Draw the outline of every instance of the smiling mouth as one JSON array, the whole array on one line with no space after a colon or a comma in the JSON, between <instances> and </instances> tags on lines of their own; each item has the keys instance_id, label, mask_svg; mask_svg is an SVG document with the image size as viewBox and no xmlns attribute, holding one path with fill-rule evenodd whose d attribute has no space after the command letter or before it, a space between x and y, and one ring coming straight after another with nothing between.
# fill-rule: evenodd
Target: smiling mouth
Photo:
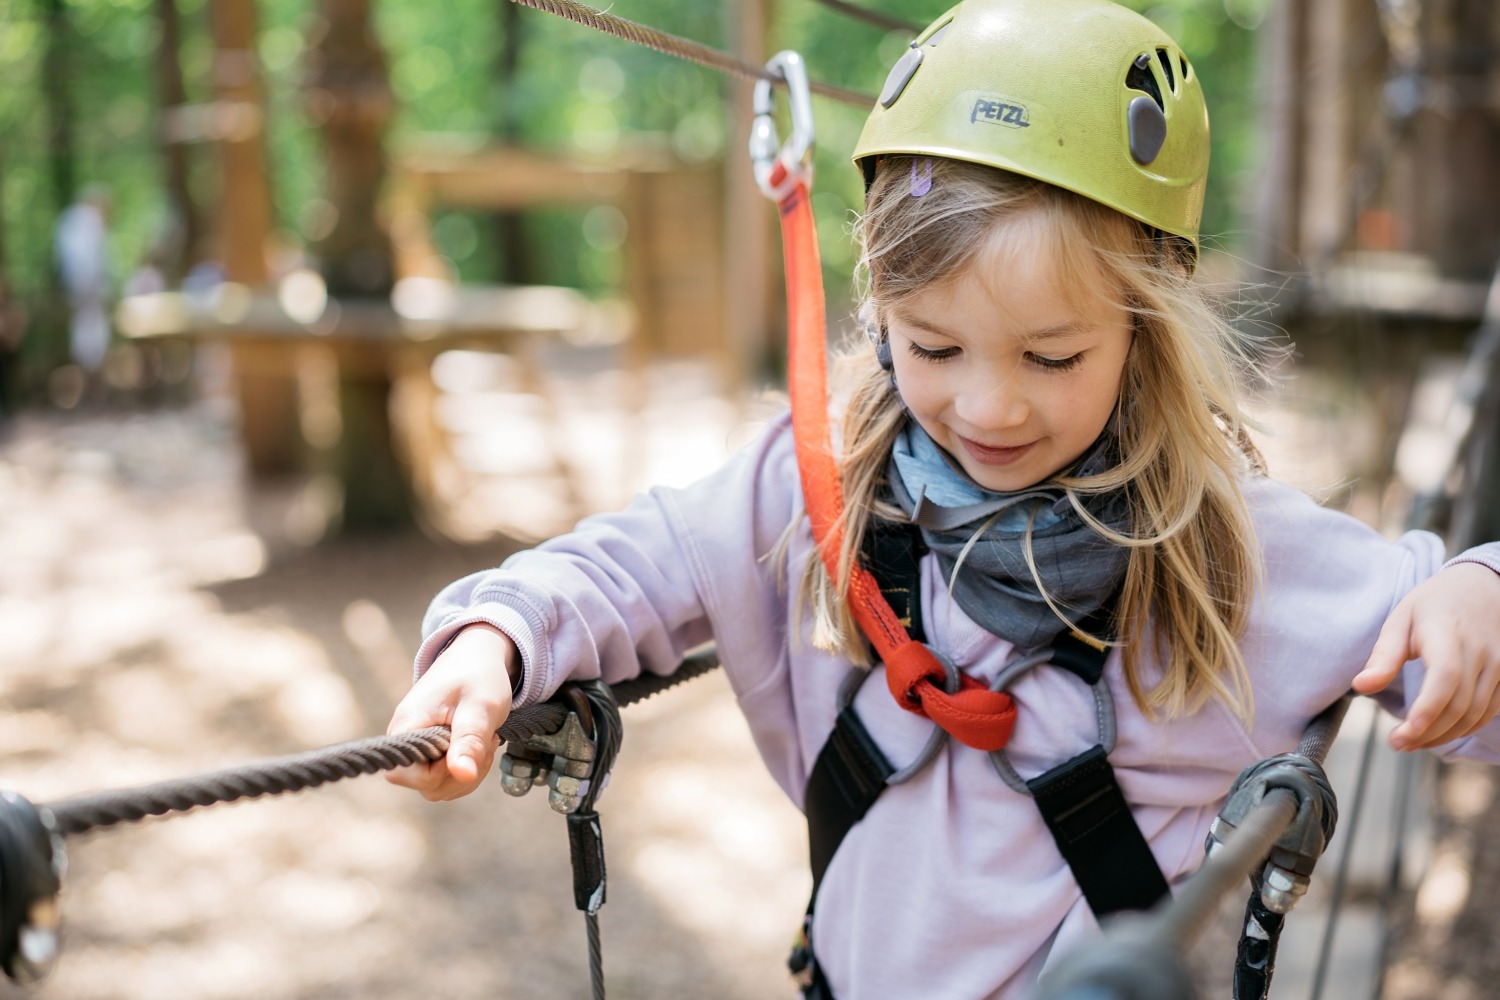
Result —
<instances>
[{"instance_id":1,"label":"smiling mouth","mask_svg":"<svg viewBox=\"0 0 1500 1000\"><path fill-rule=\"evenodd\" d=\"M1016 462L1029 452L1034 447L1035 442L1009 447L990 447L960 436L959 439L967 453L976 461L986 465L1003 466Z\"/></svg>"}]
</instances>

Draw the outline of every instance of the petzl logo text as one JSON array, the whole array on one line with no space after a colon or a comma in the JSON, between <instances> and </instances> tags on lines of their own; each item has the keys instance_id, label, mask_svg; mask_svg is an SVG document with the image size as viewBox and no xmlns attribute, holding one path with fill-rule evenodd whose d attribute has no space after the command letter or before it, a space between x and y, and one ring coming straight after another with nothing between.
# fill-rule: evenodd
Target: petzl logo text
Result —
<instances>
[{"instance_id":1,"label":"petzl logo text","mask_svg":"<svg viewBox=\"0 0 1500 1000\"><path fill-rule=\"evenodd\" d=\"M978 98L971 111L971 123L981 121L1013 128L1030 128L1029 114L1025 106L1011 102L988 98Z\"/></svg>"}]
</instances>

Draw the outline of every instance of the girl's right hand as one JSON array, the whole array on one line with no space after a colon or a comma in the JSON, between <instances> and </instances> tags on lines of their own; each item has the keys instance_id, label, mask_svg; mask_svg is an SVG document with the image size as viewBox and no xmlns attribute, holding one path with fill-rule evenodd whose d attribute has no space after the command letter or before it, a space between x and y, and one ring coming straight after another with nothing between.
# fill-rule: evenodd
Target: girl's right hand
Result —
<instances>
[{"instance_id":1,"label":"girl's right hand","mask_svg":"<svg viewBox=\"0 0 1500 1000\"><path fill-rule=\"evenodd\" d=\"M498 743L497 730L511 713L513 677L520 675L520 656L514 644L503 632L487 624L478 623L462 629L398 705L387 729L388 734L404 733L436 725L449 725L453 734L445 758L386 772L387 781L417 790L429 801L451 800L472 793L492 767Z\"/></svg>"}]
</instances>

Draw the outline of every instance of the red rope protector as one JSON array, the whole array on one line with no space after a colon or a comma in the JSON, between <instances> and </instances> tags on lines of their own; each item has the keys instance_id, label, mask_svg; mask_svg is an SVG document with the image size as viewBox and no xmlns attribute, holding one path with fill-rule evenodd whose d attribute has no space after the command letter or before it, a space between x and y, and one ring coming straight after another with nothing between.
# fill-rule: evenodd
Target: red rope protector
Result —
<instances>
[{"instance_id":1,"label":"red rope protector","mask_svg":"<svg viewBox=\"0 0 1500 1000\"><path fill-rule=\"evenodd\" d=\"M795 449L812 532L828 573L836 579L841 539L839 520L843 505L840 476L832 450L827 397L826 331L820 261L807 184L799 179L777 204L781 216L789 317L788 365ZM862 565L852 571L848 596L854 617L885 664L888 686L899 705L934 722L963 744L990 752L1007 746L1017 714L1008 694L990 691L980 681L961 673L959 690L951 695L943 688L946 671L928 647L911 639L880 591L877 581ZM770 184L779 187L786 178L785 166L778 162L771 171Z\"/></svg>"}]
</instances>

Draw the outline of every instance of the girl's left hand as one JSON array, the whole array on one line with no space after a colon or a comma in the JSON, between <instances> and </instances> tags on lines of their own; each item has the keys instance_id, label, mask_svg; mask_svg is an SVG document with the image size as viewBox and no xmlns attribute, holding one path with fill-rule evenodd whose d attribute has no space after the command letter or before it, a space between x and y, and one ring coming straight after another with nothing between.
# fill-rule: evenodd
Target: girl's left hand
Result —
<instances>
[{"instance_id":1,"label":"girl's left hand","mask_svg":"<svg viewBox=\"0 0 1500 1000\"><path fill-rule=\"evenodd\" d=\"M1389 742L1397 750L1424 749L1469 735L1490 721L1500 709L1500 574L1479 563L1458 563L1444 569L1412 590L1393 610L1384 625L1364 669L1352 680L1354 690L1365 695L1380 691L1394 681L1407 661L1421 657L1427 672L1407 718L1390 733Z\"/></svg>"}]
</instances>

